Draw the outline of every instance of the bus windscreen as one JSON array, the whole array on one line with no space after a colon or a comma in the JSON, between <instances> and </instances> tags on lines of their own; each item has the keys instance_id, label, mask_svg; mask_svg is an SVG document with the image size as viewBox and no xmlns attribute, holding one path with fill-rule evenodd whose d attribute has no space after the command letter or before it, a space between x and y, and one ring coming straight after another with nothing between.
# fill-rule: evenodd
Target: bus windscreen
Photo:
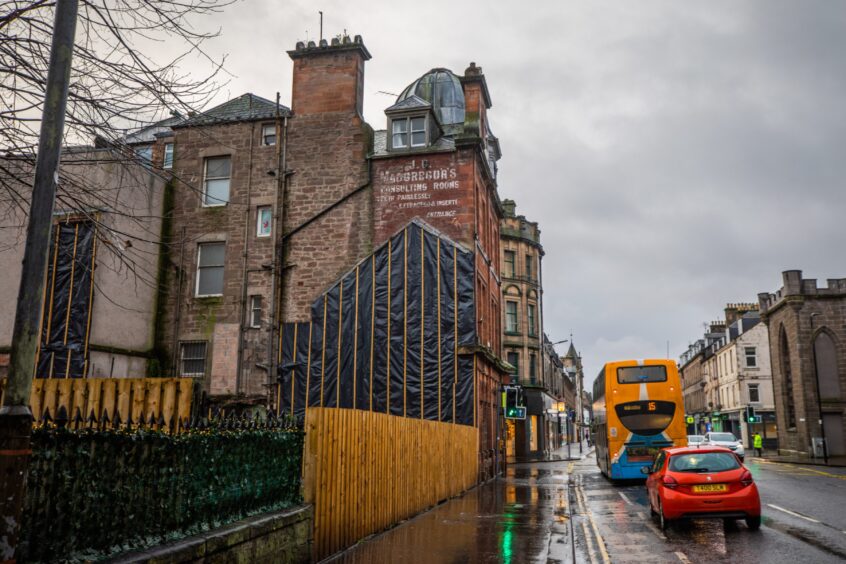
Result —
<instances>
[{"instance_id":1,"label":"bus windscreen","mask_svg":"<svg viewBox=\"0 0 846 564\"><path fill-rule=\"evenodd\" d=\"M665 366L630 366L628 367L619 367L617 370L617 381L621 384L634 384L656 382L663 382L667 381L667 372Z\"/></svg>"}]
</instances>

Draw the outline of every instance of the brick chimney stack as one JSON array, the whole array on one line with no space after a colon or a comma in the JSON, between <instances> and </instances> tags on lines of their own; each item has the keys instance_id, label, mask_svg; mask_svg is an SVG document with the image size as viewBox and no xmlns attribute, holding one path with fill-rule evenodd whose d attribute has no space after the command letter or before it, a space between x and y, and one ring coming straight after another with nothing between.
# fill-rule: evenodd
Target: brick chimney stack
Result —
<instances>
[{"instance_id":1,"label":"brick chimney stack","mask_svg":"<svg viewBox=\"0 0 846 564\"><path fill-rule=\"evenodd\" d=\"M472 61L460 79L463 88L465 100L465 129L463 137L475 137L484 138L485 130L486 110L492 106L490 96L482 69Z\"/></svg>"},{"instance_id":2,"label":"brick chimney stack","mask_svg":"<svg viewBox=\"0 0 846 564\"><path fill-rule=\"evenodd\" d=\"M294 62L291 107L295 117L334 112L352 113L363 118L364 65L371 57L359 34L352 39L346 35L341 38L333 38L330 43L323 39L318 46L312 40L307 43L298 42L295 49L287 52Z\"/></svg>"}]
</instances>

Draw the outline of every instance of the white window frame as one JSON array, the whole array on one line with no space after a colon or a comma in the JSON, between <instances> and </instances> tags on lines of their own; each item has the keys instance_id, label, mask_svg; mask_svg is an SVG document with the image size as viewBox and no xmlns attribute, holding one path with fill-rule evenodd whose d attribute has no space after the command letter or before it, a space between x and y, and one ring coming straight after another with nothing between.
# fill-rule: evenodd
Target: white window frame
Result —
<instances>
[{"instance_id":1,"label":"white window frame","mask_svg":"<svg viewBox=\"0 0 846 564\"><path fill-rule=\"evenodd\" d=\"M527 312L528 334L530 336L537 336L537 308L536 304L527 304Z\"/></svg>"},{"instance_id":2,"label":"white window frame","mask_svg":"<svg viewBox=\"0 0 846 564\"><path fill-rule=\"evenodd\" d=\"M519 302L511 300L506 300L506 332L511 333L520 333L519 318ZM509 321L510 314L509 310L509 306L513 306L513 314L514 321L513 328Z\"/></svg>"},{"instance_id":3,"label":"white window frame","mask_svg":"<svg viewBox=\"0 0 846 564\"><path fill-rule=\"evenodd\" d=\"M263 124L261 128L261 142L262 146L276 146L277 129L275 124ZM273 142L268 144L267 139L268 136L267 131L272 128Z\"/></svg>"},{"instance_id":4,"label":"white window frame","mask_svg":"<svg viewBox=\"0 0 846 564\"><path fill-rule=\"evenodd\" d=\"M272 206L267 205L265 206L258 206L256 209L256 237L263 238L270 237L272 234ZM267 210L270 214L270 221L268 230L266 232L262 230L262 211Z\"/></svg>"},{"instance_id":5,"label":"white window frame","mask_svg":"<svg viewBox=\"0 0 846 564\"><path fill-rule=\"evenodd\" d=\"M226 206L229 202L229 198L231 194L232 162L232 155L219 155L204 158L203 163L204 167L203 182L203 192L201 197L203 207L217 207ZM228 181L227 190L227 199L223 201L213 197L214 203L209 203L208 186L208 181L213 180L222 180L225 179ZM228 158L229 160L229 176L223 177L208 177L208 164L210 160Z\"/></svg>"},{"instance_id":6,"label":"white window frame","mask_svg":"<svg viewBox=\"0 0 846 564\"><path fill-rule=\"evenodd\" d=\"M389 132L392 149L405 149L425 147L428 145L428 121L425 115L415 115L411 116L400 117L391 119L391 127ZM423 133L423 143L414 143L414 133ZM405 144L395 144L395 135L405 135ZM414 120L422 120L422 129L414 129ZM404 123L404 131L396 132L394 124L399 124Z\"/></svg>"},{"instance_id":7,"label":"white window frame","mask_svg":"<svg viewBox=\"0 0 846 564\"><path fill-rule=\"evenodd\" d=\"M504 252L504 263L508 271L504 275L510 278L514 278L516 274L516 251L507 249ZM509 256L512 259L509 262Z\"/></svg>"},{"instance_id":8,"label":"white window frame","mask_svg":"<svg viewBox=\"0 0 846 564\"><path fill-rule=\"evenodd\" d=\"M748 368L758 368L757 359L757 347L752 346L744 347L745 366ZM750 364L750 356L752 360L752 364ZM749 354L751 350L751 355Z\"/></svg>"},{"instance_id":9,"label":"white window frame","mask_svg":"<svg viewBox=\"0 0 846 564\"><path fill-rule=\"evenodd\" d=\"M190 377L201 378L205 376L208 358L208 341L181 341L179 344L180 348L179 369L180 376L185 377ZM184 368L186 360L193 361L197 361L202 359L203 363L203 368L202 372L186 372ZM203 357L194 357L186 359L185 355L187 347L191 345L202 345Z\"/></svg>"},{"instance_id":10,"label":"white window frame","mask_svg":"<svg viewBox=\"0 0 846 564\"><path fill-rule=\"evenodd\" d=\"M760 385L757 383L747 383L747 392L749 400L749 403L760 403L761 394ZM752 400L752 392L754 388L757 398L757 399Z\"/></svg>"},{"instance_id":11,"label":"white window frame","mask_svg":"<svg viewBox=\"0 0 846 564\"><path fill-rule=\"evenodd\" d=\"M221 293L205 294L200 294L200 280L202 269L219 268L223 270L225 277L225 245L226 245L225 241L212 241L208 242L199 243L197 249L197 268L195 284L195 297L218 297L223 296L223 292L224 288L221 288ZM203 246L210 246L212 245L219 245L223 246L224 252L224 260L222 264L218 265L212 265L200 266L202 250ZM222 284L225 288L225 284L222 280Z\"/></svg>"},{"instance_id":12,"label":"white window frame","mask_svg":"<svg viewBox=\"0 0 846 564\"><path fill-rule=\"evenodd\" d=\"M252 295L250 298L250 328L260 328L262 320L262 296L258 295Z\"/></svg>"},{"instance_id":13,"label":"white window frame","mask_svg":"<svg viewBox=\"0 0 846 564\"><path fill-rule=\"evenodd\" d=\"M173 165L174 155L174 146L175 146L173 142L169 142L164 144L164 151L162 169L172 169Z\"/></svg>"}]
</instances>

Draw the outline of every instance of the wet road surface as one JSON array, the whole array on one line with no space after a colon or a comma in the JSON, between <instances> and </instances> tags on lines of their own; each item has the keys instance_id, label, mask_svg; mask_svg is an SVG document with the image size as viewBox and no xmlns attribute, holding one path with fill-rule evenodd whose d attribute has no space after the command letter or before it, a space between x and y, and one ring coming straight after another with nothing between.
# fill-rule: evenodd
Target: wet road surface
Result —
<instances>
[{"instance_id":1,"label":"wet road surface","mask_svg":"<svg viewBox=\"0 0 846 564\"><path fill-rule=\"evenodd\" d=\"M353 563L438 562L565 563L574 562L596 564L636 562L712 563L716 562L807 563L843 562L846 558L846 469L790 465L747 459L747 465L754 475L762 497L764 520L760 532L750 532L742 521L726 527L721 520L694 520L661 532L650 514L643 484L612 485L599 473L592 455L580 461L510 465L504 477L484 485L416 517L337 556L332 562Z\"/></svg>"}]
</instances>

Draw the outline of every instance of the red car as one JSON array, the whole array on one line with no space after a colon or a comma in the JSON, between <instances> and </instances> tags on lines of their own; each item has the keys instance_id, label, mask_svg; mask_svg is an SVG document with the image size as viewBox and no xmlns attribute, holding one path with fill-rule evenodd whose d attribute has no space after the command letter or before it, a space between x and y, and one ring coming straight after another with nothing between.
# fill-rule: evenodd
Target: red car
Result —
<instances>
[{"instance_id":1,"label":"red car","mask_svg":"<svg viewBox=\"0 0 846 564\"><path fill-rule=\"evenodd\" d=\"M672 520L690 518L705 518L744 519L749 529L758 530L761 523L761 507L759 494L750 472L729 448L698 446L692 447L668 448L660 451L651 467L643 467L643 473L648 475L646 485L652 514L658 516L662 529L666 529Z\"/></svg>"}]
</instances>

